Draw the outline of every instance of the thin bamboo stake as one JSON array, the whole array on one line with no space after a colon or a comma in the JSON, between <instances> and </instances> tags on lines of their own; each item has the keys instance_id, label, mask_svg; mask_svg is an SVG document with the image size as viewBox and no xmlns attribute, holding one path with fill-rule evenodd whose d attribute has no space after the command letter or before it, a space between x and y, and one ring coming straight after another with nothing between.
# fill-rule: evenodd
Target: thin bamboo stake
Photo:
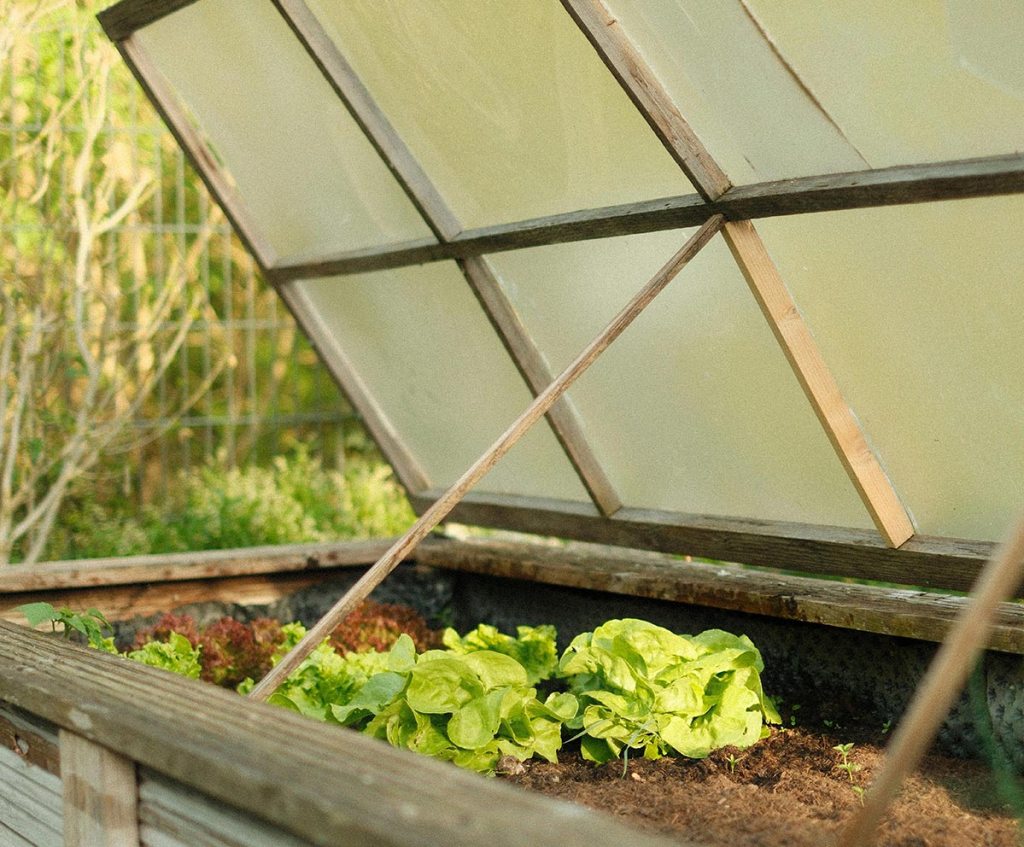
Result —
<instances>
[{"instance_id":1,"label":"thin bamboo stake","mask_svg":"<svg viewBox=\"0 0 1024 847\"><path fill-rule=\"evenodd\" d=\"M415 547L463 498L469 491L557 401L575 381L632 322L722 227L725 218L716 214L707 221L629 302L609 324L584 350L530 405L498 439L417 521L309 631L306 635L252 690L249 697L265 701L287 677L330 633Z\"/></svg>"},{"instance_id":2,"label":"thin bamboo stake","mask_svg":"<svg viewBox=\"0 0 1024 847\"><path fill-rule=\"evenodd\" d=\"M906 775L916 767L966 681L986 642L1000 603L1013 596L1024 577L1024 516L1013 533L984 568L965 608L929 668L889 745L882 770L867 792L864 806L843 832L838 847L862 847L872 842L882 817Z\"/></svg>"}]
</instances>

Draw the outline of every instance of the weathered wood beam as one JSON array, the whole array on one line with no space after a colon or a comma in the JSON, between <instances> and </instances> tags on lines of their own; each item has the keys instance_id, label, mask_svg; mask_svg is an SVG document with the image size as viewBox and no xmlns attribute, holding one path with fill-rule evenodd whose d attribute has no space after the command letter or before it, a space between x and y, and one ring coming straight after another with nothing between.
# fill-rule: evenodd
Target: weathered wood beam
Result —
<instances>
[{"instance_id":1,"label":"weathered wood beam","mask_svg":"<svg viewBox=\"0 0 1024 847\"><path fill-rule=\"evenodd\" d=\"M304 0L274 0L276 6L320 71L374 147L439 242L446 242L457 236L462 229L461 224L344 56L325 31ZM536 345L505 295L496 277L484 259L474 258L458 265L508 353L534 396L548 386L553 377ZM578 414L566 399L553 406L547 417L554 433L593 501L604 514L613 513L621 504L586 439Z\"/></svg>"},{"instance_id":2,"label":"weathered wood beam","mask_svg":"<svg viewBox=\"0 0 1024 847\"><path fill-rule=\"evenodd\" d=\"M358 76L303 0L272 0L279 11L324 77L368 139L405 193L437 238L442 241L450 240L461 231L461 225L429 178L370 94Z\"/></svg>"},{"instance_id":3,"label":"weathered wood beam","mask_svg":"<svg viewBox=\"0 0 1024 847\"><path fill-rule=\"evenodd\" d=\"M877 531L793 523L696 515L625 507L608 519L600 515L588 504L505 495L471 493L451 512L450 521L563 538L818 574L961 591L968 591L994 548L993 543L917 535L897 550L886 544ZM439 494L435 490L409 498L417 512L428 508Z\"/></svg>"},{"instance_id":4,"label":"weathered wood beam","mask_svg":"<svg viewBox=\"0 0 1024 847\"><path fill-rule=\"evenodd\" d=\"M13 751L27 764L38 767L50 774L60 777L60 756L57 730L41 721L27 717L18 711L4 706L0 702L0 747Z\"/></svg>"},{"instance_id":5,"label":"weathered wood beam","mask_svg":"<svg viewBox=\"0 0 1024 847\"><path fill-rule=\"evenodd\" d=\"M424 490L430 486L428 475L357 371L318 311L310 304L308 295L295 284L277 284L275 288L335 381L339 389L358 413L371 437L393 468L398 479L408 492Z\"/></svg>"},{"instance_id":6,"label":"weathered wood beam","mask_svg":"<svg viewBox=\"0 0 1024 847\"><path fill-rule=\"evenodd\" d=\"M496 332L535 398L552 383L554 376L545 358L526 329L487 260L482 257L472 257L459 262L460 267ZM602 514L611 515L622 506L621 500L593 451L585 434L583 421L569 397L564 397L553 405L547 415L548 422L593 502Z\"/></svg>"},{"instance_id":7,"label":"weathered wood beam","mask_svg":"<svg viewBox=\"0 0 1024 847\"><path fill-rule=\"evenodd\" d=\"M880 533L892 547L899 547L914 534L914 526L895 489L868 443L858 421L843 397L810 332L757 231L751 221L731 221L724 226L723 235L738 266L789 363L831 444Z\"/></svg>"},{"instance_id":8,"label":"weathered wood beam","mask_svg":"<svg viewBox=\"0 0 1024 847\"><path fill-rule=\"evenodd\" d=\"M64 792L63 805L64 847L131 847L140 843L137 811L138 795L135 766L134 762L68 729L61 728L59 734L61 777Z\"/></svg>"},{"instance_id":9,"label":"weathered wood beam","mask_svg":"<svg viewBox=\"0 0 1024 847\"><path fill-rule=\"evenodd\" d=\"M341 275L552 244L698 226L714 213L723 214L727 219L738 220L1024 193L1024 154L821 175L735 187L711 204L696 194L590 209L465 231L447 244L414 242L332 255L310 256L280 264L271 271L278 280Z\"/></svg>"},{"instance_id":10,"label":"weathered wood beam","mask_svg":"<svg viewBox=\"0 0 1024 847\"><path fill-rule=\"evenodd\" d=\"M179 99L172 87L135 38L130 35L115 42L122 57L189 161L262 271L266 272L278 260L274 250L261 234L244 202L212 157L206 144L182 107Z\"/></svg>"},{"instance_id":11,"label":"weathered wood beam","mask_svg":"<svg viewBox=\"0 0 1024 847\"><path fill-rule=\"evenodd\" d=\"M306 299L299 291L283 284L268 271L276 259L273 249L259 232L240 197L211 156L198 132L182 109L174 90L132 36L116 43L127 64L183 150L187 158L227 217L265 276L276 289L298 325L320 355L340 390L362 417L371 437L394 468L401 483L409 490L419 490L429 486L429 480L416 459L405 446L379 406Z\"/></svg>"},{"instance_id":12,"label":"weathered wood beam","mask_svg":"<svg viewBox=\"0 0 1024 847\"><path fill-rule=\"evenodd\" d=\"M59 561L0 569L0 595L67 589L269 574L302 571L314 572L319 570L372 564L389 548L395 539L382 539L265 546L257 547Z\"/></svg>"},{"instance_id":13,"label":"weathered wood beam","mask_svg":"<svg viewBox=\"0 0 1024 847\"><path fill-rule=\"evenodd\" d=\"M109 39L116 42L128 38L136 31L196 2L196 0L123 0L98 13L97 17Z\"/></svg>"},{"instance_id":14,"label":"weathered wood beam","mask_svg":"<svg viewBox=\"0 0 1024 847\"><path fill-rule=\"evenodd\" d=\"M642 286L609 323L522 413L509 426L489 448L428 508L422 513L417 521L307 633L250 692L249 697L265 700L341 621L379 585L451 511L470 491L562 396L571 386L633 322L717 233L723 224L722 218L716 215L702 227Z\"/></svg>"},{"instance_id":15,"label":"weathered wood beam","mask_svg":"<svg viewBox=\"0 0 1024 847\"><path fill-rule=\"evenodd\" d=\"M700 141L615 18L601 0L562 0L563 5L669 153L705 200L713 201L731 188L731 182Z\"/></svg>"},{"instance_id":16,"label":"weathered wood beam","mask_svg":"<svg viewBox=\"0 0 1024 847\"><path fill-rule=\"evenodd\" d=\"M635 550L624 551L599 545L579 543L557 545L486 539L469 539L424 545L417 553L417 562L435 567L539 583L689 604L835 627L935 642L943 641L968 600L962 596L856 584L763 571L731 565L687 562L669 554ZM1024 655L1024 606L1008 603L1001 606L988 643L989 648Z\"/></svg>"},{"instance_id":17,"label":"weathered wood beam","mask_svg":"<svg viewBox=\"0 0 1024 847\"><path fill-rule=\"evenodd\" d=\"M392 747L376 739L314 721L285 709L258 704L225 690L52 638L0 621L0 699L106 747L124 757L193 788L196 794L241 810L317 845L451 845L455 847L520 847L525 844L558 844L569 847L621 847L623 843L645 847L681 842L639 832L603 815L537 795ZM324 762L345 764L340 768L324 768Z\"/></svg>"}]
</instances>

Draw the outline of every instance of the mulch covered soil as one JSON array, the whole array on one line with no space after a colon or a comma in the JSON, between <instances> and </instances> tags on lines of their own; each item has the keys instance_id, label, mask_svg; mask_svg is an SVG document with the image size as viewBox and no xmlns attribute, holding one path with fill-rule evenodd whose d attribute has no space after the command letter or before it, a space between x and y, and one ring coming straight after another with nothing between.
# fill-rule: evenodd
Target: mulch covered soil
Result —
<instances>
[{"instance_id":1,"label":"mulch covered soil","mask_svg":"<svg viewBox=\"0 0 1024 847\"><path fill-rule=\"evenodd\" d=\"M708 847L817 846L832 844L846 821L858 810L861 801L853 786L867 786L882 763L882 748L878 743L857 742L849 753L854 782L839 766L843 760L833 745L851 740L794 728L777 732L745 751L723 750L702 761L667 758L656 761L630 760L625 778L621 761L598 767L571 752L561 754L559 765L534 760L510 767L504 778L517 785L607 812L643 829L682 834ZM907 782L884 824L877 844L895 847L1018 847L1023 843L1016 819L1000 801L991 770L979 763L933 755Z\"/></svg>"}]
</instances>

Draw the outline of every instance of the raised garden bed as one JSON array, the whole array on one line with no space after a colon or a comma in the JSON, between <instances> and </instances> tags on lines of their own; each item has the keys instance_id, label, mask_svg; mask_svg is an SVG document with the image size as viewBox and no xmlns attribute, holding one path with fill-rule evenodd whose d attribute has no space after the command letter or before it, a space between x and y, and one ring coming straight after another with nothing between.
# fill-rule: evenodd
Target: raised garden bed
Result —
<instances>
[{"instance_id":1,"label":"raised garden bed","mask_svg":"<svg viewBox=\"0 0 1024 847\"><path fill-rule=\"evenodd\" d=\"M624 780L620 762L602 766L581 762L569 745L557 766L535 761L508 768L499 780L480 780L450 767L420 772L420 760L374 743L353 760L347 751L319 784L340 810L367 799L352 795L351 775L377 755L395 757L410 778L400 784L418 809L417 773L473 793L498 790L501 803L512 804L500 785L507 781L610 813L629 825L708 845L821 843L860 807L856 787L866 785L877 767L886 707L895 709L904 698L886 681L871 687L871 672L896 660L908 692L931 652L927 644L827 627L780 623L752 615L618 595L420 568L402 570L386 584L383 600L422 601L434 612L445 606L461 630L484 618L500 624L556 622L563 639L614 614L652 617L682 632L717 626L752 634L767 656L769 692L783 694L786 729L744 752L723 751L699 762L631 760ZM160 672L158 685L151 670L66 648L50 639L4 629L2 638L12 676L0 676L0 700L5 701L7 776L20 767L26 792L61 805L62 783L24 776L59 769L53 724L83 735L117 718L106 710L139 695L130 712L138 719L94 739L132 759L153 737L134 738L152 701L145 687L186 700L197 725L186 732L182 723L166 728L174 749L163 754L178 762L178 740L190 749L226 720L261 750L261 736L284 731L295 745L303 732L312 742L346 750L369 741L356 735L253 704L206 686L200 706L194 684ZM1016 844L1017 826L987 764L933 756L908 786L884 831L882 844ZM138 759L144 826L184 827L181 817L213 815L238 827L241 809L247 826L263 827L267 806L242 800L238 786L251 780L249 751L241 759L219 742L210 751L222 757L214 786L206 780L207 759L185 780L177 764L161 778L150 754ZM529 807L553 823L527 834L515 829L512 820L474 822L465 843L501 842L491 827L508 825L521 843L572 843L549 807ZM320 587L278 599L276 609L285 617L315 618L334 595ZM314 837L290 815L272 818L279 843L339 843ZM945 747L963 750L970 742L968 702L945 730ZM58 705L31 693L73 673L95 678L74 681ZM265 773L255 792L262 798L284 792L278 799L292 809L296 801L275 773ZM567 568L577 549L561 556L522 549L519 567L536 571L539 558ZM990 653L990 681L1021 662L1007 654ZM228 611L259 615L269 610L220 605L208 608L210 618ZM844 773L837 744L854 743L847 760L860 769ZM812 661L830 653L834 663L811 675ZM389 833L390 843L419 843L403 830ZM172 844L206 843L189 831ZM591 830L570 816L573 837ZM335 595L355 576L336 580ZM492 558L501 545L483 546ZM301 768L287 764L288 780ZM620 836L638 844L636 831ZM480 552L480 544L457 547ZM282 756L279 746L265 755Z\"/></svg>"}]
</instances>

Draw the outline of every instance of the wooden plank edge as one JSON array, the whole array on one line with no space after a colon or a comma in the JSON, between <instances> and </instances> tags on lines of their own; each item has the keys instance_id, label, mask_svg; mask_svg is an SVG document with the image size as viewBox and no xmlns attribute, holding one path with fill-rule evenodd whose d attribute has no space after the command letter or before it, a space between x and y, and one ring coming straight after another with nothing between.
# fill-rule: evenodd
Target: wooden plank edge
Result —
<instances>
[{"instance_id":1,"label":"wooden plank edge","mask_svg":"<svg viewBox=\"0 0 1024 847\"><path fill-rule=\"evenodd\" d=\"M546 245L698 226L716 212L731 220L738 220L996 196L1024 193L1024 154L1009 155L811 176L734 187L712 204L704 201L698 193L565 213L489 227L469 229L445 244L420 241L330 255L292 257L271 270L280 280L345 275Z\"/></svg>"},{"instance_id":2,"label":"wooden plank edge","mask_svg":"<svg viewBox=\"0 0 1024 847\"><path fill-rule=\"evenodd\" d=\"M547 388L555 378L545 358L529 333L505 292L497 275L485 257L477 257L459 261L459 266L477 300L534 398ZM581 417L568 396L564 396L549 410L546 417L552 431L592 501L602 514L609 515L621 508L622 502L587 439Z\"/></svg>"},{"instance_id":3,"label":"wooden plank edge","mask_svg":"<svg viewBox=\"0 0 1024 847\"><path fill-rule=\"evenodd\" d=\"M695 842L642 833L602 814L485 779L451 765L390 747L384 742L309 719L287 710L254 702L231 692L71 644L60 643L35 632L0 621L0 698L225 803L324 847L337 844L409 845L446 844L455 847L518 847L523 844L617 847L626 842L640 847L697 846ZM344 767L324 771L324 762L344 763Z\"/></svg>"},{"instance_id":4,"label":"wooden plank edge","mask_svg":"<svg viewBox=\"0 0 1024 847\"><path fill-rule=\"evenodd\" d=\"M988 542L917 535L898 549L890 548L876 531L816 525L705 516L625 507L611 517L601 517L590 504L574 502L471 492L452 512L448 521L575 540L817 574L967 592L996 545ZM409 498L415 510L420 511L431 506L438 492L426 492Z\"/></svg>"},{"instance_id":5,"label":"wooden plank edge","mask_svg":"<svg viewBox=\"0 0 1024 847\"><path fill-rule=\"evenodd\" d=\"M704 199L712 201L724 194L731 186L730 180L693 131L656 75L644 60L634 44L615 17L601 0L562 0L563 6L638 111L673 159Z\"/></svg>"},{"instance_id":6,"label":"wooden plank edge","mask_svg":"<svg viewBox=\"0 0 1024 847\"><path fill-rule=\"evenodd\" d=\"M96 16L108 38L116 42L128 38L136 31L196 2L196 0L121 0L121 1L101 11Z\"/></svg>"},{"instance_id":7,"label":"wooden plank edge","mask_svg":"<svg viewBox=\"0 0 1024 847\"><path fill-rule=\"evenodd\" d=\"M322 584L326 578L325 572L291 572L180 581L58 589L14 595L0 596L0 618L14 623L25 624L25 618L17 609L21 604L31 602L48 602L57 607L67 606L73 609L97 608L111 621L127 620L138 616L147 617L191 605L213 602L251 606L270 604L297 591Z\"/></svg>"},{"instance_id":8,"label":"wooden plank edge","mask_svg":"<svg viewBox=\"0 0 1024 847\"><path fill-rule=\"evenodd\" d=\"M737 566L687 562L671 555L640 551L618 552L599 545L579 543L556 546L516 541L470 540L433 545L419 553L419 562L434 567L580 589L669 601L931 642L942 642L967 601L967 597L853 584L742 568ZM990 649L1024 655L1024 606L1008 603L1003 605L989 642Z\"/></svg>"},{"instance_id":9,"label":"wooden plank edge","mask_svg":"<svg viewBox=\"0 0 1024 847\"><path fill-rule=\"evenodd\" d=\"M55 728L51 735L31 721L23 718L17 711L10 709L0 699L0 745L10 750L29 765L37 766L48 773L60 777L60 752Z\"/></svg>"},{"instance_id":10,"label":"wooden plank edge","mask_svg":"<svg viewBox=\"0 0 1024 847\"><path fill-rule=\"evenodd\" d=\"M738 267L838 458L877 528L890 546L899 547L915 534L915 527L893 484L870 446L856 416L843 396L810 331L752 221L729 221L723 229L723 236Z\"/></svg>"},{"instance_id":11,"label":"wooden plank edge","mask_svg":"<svg viewBox=\"0 0 1024 847\"><path fill-rule=\"evenodd\" d=\"M422 465L410 449L352 363L317 309L312 307L308 294L294 284L275 284L275 289L342 393L357 412L375 444L391 466L403 487L410 492L424 490L430 486L429 478Z\"/></svg>"},{"instance_id":12,"label":"wooden plank edge","mask_svg":"<svg viewBox=\"0 0 1024 847\"><path fill-rule=\"evenodd\" d=\"M285 545L273 545L244 548L59 561L26 566L13 566L0 570L0 595L28 592L150 582L163 582L301 571L305 572L372 564L391 546L394 538L359 541L343 541Z\"/></svg>"},{"instance_id":13,"label":"wooden plank edge","mask_svg":"<svg viewBox=\"0 0 1024 847\"><path fill-rule=\"evenodd\" d=\"M278 11L391 173L400 187L439 241L445 241L457 235L462 228L460 223L369 92L339 48L329 36L304 0L272 0Z\"/></svg>"},{"instance_id":14,"label":"wooden plank edge","mask_svg":"<svg viewBox=\"0 0 1024 847\"><path fill-rule=\"evenodd\" d=\"M64 847L97 847L101 845L128 847L139 845L138 794L136 767L134 762L74 732L62 727L59 732L62 770Z\"/></svg>"}]
</instances>

